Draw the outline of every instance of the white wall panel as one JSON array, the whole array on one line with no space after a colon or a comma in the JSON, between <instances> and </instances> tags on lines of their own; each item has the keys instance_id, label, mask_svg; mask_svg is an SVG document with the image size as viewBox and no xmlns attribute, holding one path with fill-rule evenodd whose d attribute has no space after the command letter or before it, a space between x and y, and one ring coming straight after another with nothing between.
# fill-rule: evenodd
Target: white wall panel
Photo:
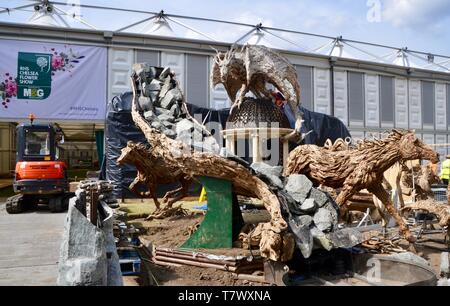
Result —
<instances>
[{"instance_id":1,"label":"white wall panel","mask_svg":"<svg viewBox=\"0 0 450 306\"><path fill-rule=\"evenodd\" d=\"M347 71L334 71L334 115L339 119L346 125L348 125L348 86Z\"/></svg>"},{"instance_id":2,"label":"white wall panel","mask_svg":"<svg viewBox=\"0 0 450 306\"><path fill-rule=\"evenodd\" d=\"M315 68L314 71L314 110L319 113L330 114L330 70L328 69Z\"/></svg>"},{"instance_id":3,"label":"white wall panel","mask_svg":"<svg viewBox=\"0 0 450 306\"><path fill-rule=\"evenodd\" d=\"M435 136L432 134L423 134L423 138L422 136L423 141L427 144L435 144Z\"/></svg>"},{"instance_id":4,"label":"white wall panel","mask_svg":"<svg viewBox=\"0 0 450 306\"><path fill-rule=\"evenodd\" d=\"M212 108L218 109L227 108L231 106L231 102L227 94L223 85L218 85L215 89L211 89L211 95L210 104Z\"/></svg>"},{"instance_id":5,"label":"white wall panel","mask_svg":"<svg viewBox=\"0 0 450 306\"><path fill-rule=\"evenodd\" d=\"M371 131L366 131L365 134L365 139L370 140L379 139L384 137L385 136L379 133L381 132Z\"/></svg>"},{"instance_id":6,"label":"white wall panel","mask_svg":"<svg viewBox=\"0 0 450 306\"><path fill-rule=\"evenodd\" d=\"M409 80L409 116L410 128L422 129L422 113L421 90L421 82L417 80Z\"/></svg>"},{"instance_id":7,"label":"white wall panel","mask_svg":"<svg viewBox=\"0 0 450 306\"><path fill-rule=\"evenodd\" d=\"M365 132L361 131L350 131L351 137L352 135L352 140L353 144L356 144L359 140L363 140L365 137Z\"/></svg>"},{"instance_id":8,"label":"white wall panel","mask_svg":"<svg viewBox=\"0 0 450 306\"><path fill-rule=\"evenodd\" d=\"M449 132L450 128L450 84L446 84L446 89L447 107L447 113L446 111L447 119L447 129Z\"/></svg>"},{"instance_id":9,"label":"white wall panel","mask_svg":"<svg viewBox=\"0 0 450 306\"><path fill-rule=\"evenodd\" d=\"M445 160L447 153L447 147L439 147L439 146L435 148L435 151L439 153L440 154L440 158L441 160ZM447 142L447 135L436 135L436 144L446 144Z\"/></svg>"},{"instance_id":10,"label":"white wall panel","mask_svg":"<svg viewBox=\"0 0 450 306\"><path fill-rule=\"evenodd\" d=\"M109 101L115 96L127 91L131 90L129 78L130 78L133 62L134 64L134 50L130 49L110 48L108 55L108 65L109 69L108 74L108 97Z\"/></svg>"},{"instance_id":11,"label":"white wall panel","mask_svg":"<svg viewBox=\"0 0 450 306\"><path fill-rule=\"evenodd\" d=\"M366 126L373 127L379 127L380 123L380 115L379 92L379 79L378 75L365 74L365 116Z\"/></svg>"},{"instance_id":12,"label":"white wall panel","mask_svg":"<svg viewBox=\"0 0 450 306\"><path fill-rule=\"evenodd\" d=\"M395 86L394 84L395 92L395 126L399 128L408 128L408 84L407 79L401 78L395 78Z\"/></svg>"},{"instance_id":13,"label":"white wall panel","mask_svg":"<svg viewBox=\"0 0 450 306\"><path fill-rule=\"evenodd\" d=\"M435 144L435 135L431 134L423 134L422 137L422 141L427 144L432 145L430 144ZM423 164L424 164L423 160L422 163Z\"/></svg>"},{"instance_id":14,"label":"white wall panel","mask_svg":"<svg viewBox=\"0 0 450 306\"><path fill-rule=\"evenodd\" d=\"M447 138L447 144L450 144L450 135L448 135ZM448 147L447 148L447 153L445 154L450 154L450 146Z\"/></svg>"},{"instance_id":15,"label":"white wall panel","mask_svg":"<svg viewBox=\"0 0 450 306\"><path fill-rule=\"evenodd\" d=\"M184 53L174 52L161 52L161 63L162 67L170 67L173 72L175 73L175 77L178 81L183 92L185 92L185 55Z\"/></svg>"},{"instance_id":16,"label":"white wall panel","mask_svg":"<svg viewBox=\"0 0 450 306\"><path fill-rule=\"evenodd\" d=\"M447 100L446 93L447 95L446 84L440 83L436 83L435 86L435 123L436 129L441 130L447 130L446 106Z\"/></svg>"}]
</instances>

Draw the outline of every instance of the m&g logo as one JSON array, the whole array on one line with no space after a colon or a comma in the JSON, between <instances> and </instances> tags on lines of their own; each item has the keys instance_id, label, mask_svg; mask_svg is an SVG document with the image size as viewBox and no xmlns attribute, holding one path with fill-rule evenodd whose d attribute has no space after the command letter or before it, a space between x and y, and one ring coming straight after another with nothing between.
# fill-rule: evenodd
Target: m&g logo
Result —
<instances>
[{"instance_id":1,"label":"m&g logo","mask_svg":"<svg viewBox=\"0 0 450 306\"><path fill-rule=\"evenodd\" d=\"M43 89L35 88L24 88L23 91L23 97L28 98L43 98L45 94Z\"/></svg>"},{"instance_id":2,"label":"m&g logo","mask_svg":"<svg viewBox=\"0 0 450 306\"><path fill-rule=\"evenodd\" d=\"M18 85L18 92L17 97L18 99L39 100L43 100L49 97L52 83L51 72L52 54L19 52L18 55Z\"/></svg>"}]
</instances>

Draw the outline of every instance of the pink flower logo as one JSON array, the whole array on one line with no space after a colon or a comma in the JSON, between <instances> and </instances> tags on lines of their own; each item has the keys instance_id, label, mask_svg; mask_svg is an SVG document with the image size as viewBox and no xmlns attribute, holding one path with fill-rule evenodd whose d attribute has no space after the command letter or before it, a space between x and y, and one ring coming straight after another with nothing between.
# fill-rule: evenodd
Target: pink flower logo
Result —
<instances>
[{"instance_id":1,"label":"pink flower logo","mask_svg":"<svg viewBox=\"0 0 450 306\"><path fill-rule=\"evenodd\" d=\"M17 94L17 85L14 81L10 81L5 84L5 91L7 96L9 97L16 96Z\"/></svg>"},{"instance_id":2,"label":"pink flower logo","mask_svg":"<svg viewBox=\"0 0 450 306\"><path fill-rule=\"evenodd\" d=\"M52 59L52 69L54 70L58 70L62 69L65 65L65 60L60 56L53 56Z\"/></svg>"}]
</instances>

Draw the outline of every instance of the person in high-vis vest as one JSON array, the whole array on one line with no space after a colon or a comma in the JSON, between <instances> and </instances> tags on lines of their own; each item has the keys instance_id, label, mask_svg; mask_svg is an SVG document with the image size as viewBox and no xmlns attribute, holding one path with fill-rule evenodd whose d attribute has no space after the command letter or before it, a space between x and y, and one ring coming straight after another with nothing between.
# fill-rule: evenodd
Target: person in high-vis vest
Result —
<instances>
[{"instance_id":1,"label":"person in high-vis vest","mask_svg":"<svg viewBox=\"0 0 450 306\"><path fill-rule=\"evenodd\" d=\"M442 164L440 177L443 183L447 185L449 184L450 176L450 155L448 155L447 154L446 159Z\"/></svg>"}]
</instances>

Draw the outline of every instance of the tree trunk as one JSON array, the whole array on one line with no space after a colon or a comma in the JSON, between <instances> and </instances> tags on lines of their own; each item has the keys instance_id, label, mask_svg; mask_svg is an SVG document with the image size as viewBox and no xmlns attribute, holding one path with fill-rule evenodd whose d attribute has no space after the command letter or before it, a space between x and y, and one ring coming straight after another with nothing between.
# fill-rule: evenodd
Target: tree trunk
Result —
<instances>
[{"instance_id":1,"label":"tree trunk","mask_svg":"<svg viewBox=\"0 0 450 306\"><path fill-rule=\"evenodd\" d=\"M255 197L263 201L265 207L271 215L270 232L266 234L284 236L287 229L287 222L282 218L280 204L278 198L263 181L252 175L248 169L236 162L232 161L211 153L192 151L190 147L178 141L170 139L163 134L152 128L148 122L141 115L137 109L137 96L136 81L132 76L131 81L133 90L132 117L135 123L141 130L151 146L151 150L147 150L151 157L160 159L170 167L175 167L180 169L184 173L193 177L198 176L207 176L231 181L234 189L236 193L243 195ZM277 246L268 244L266 240L266 243L260 245L262 254L277 262L281 257L281 250L277 250ZM126 154L127 148L123 148L122 156ZM149 173L154 170L146 169Z\"/></svg>"}]
</instances>

